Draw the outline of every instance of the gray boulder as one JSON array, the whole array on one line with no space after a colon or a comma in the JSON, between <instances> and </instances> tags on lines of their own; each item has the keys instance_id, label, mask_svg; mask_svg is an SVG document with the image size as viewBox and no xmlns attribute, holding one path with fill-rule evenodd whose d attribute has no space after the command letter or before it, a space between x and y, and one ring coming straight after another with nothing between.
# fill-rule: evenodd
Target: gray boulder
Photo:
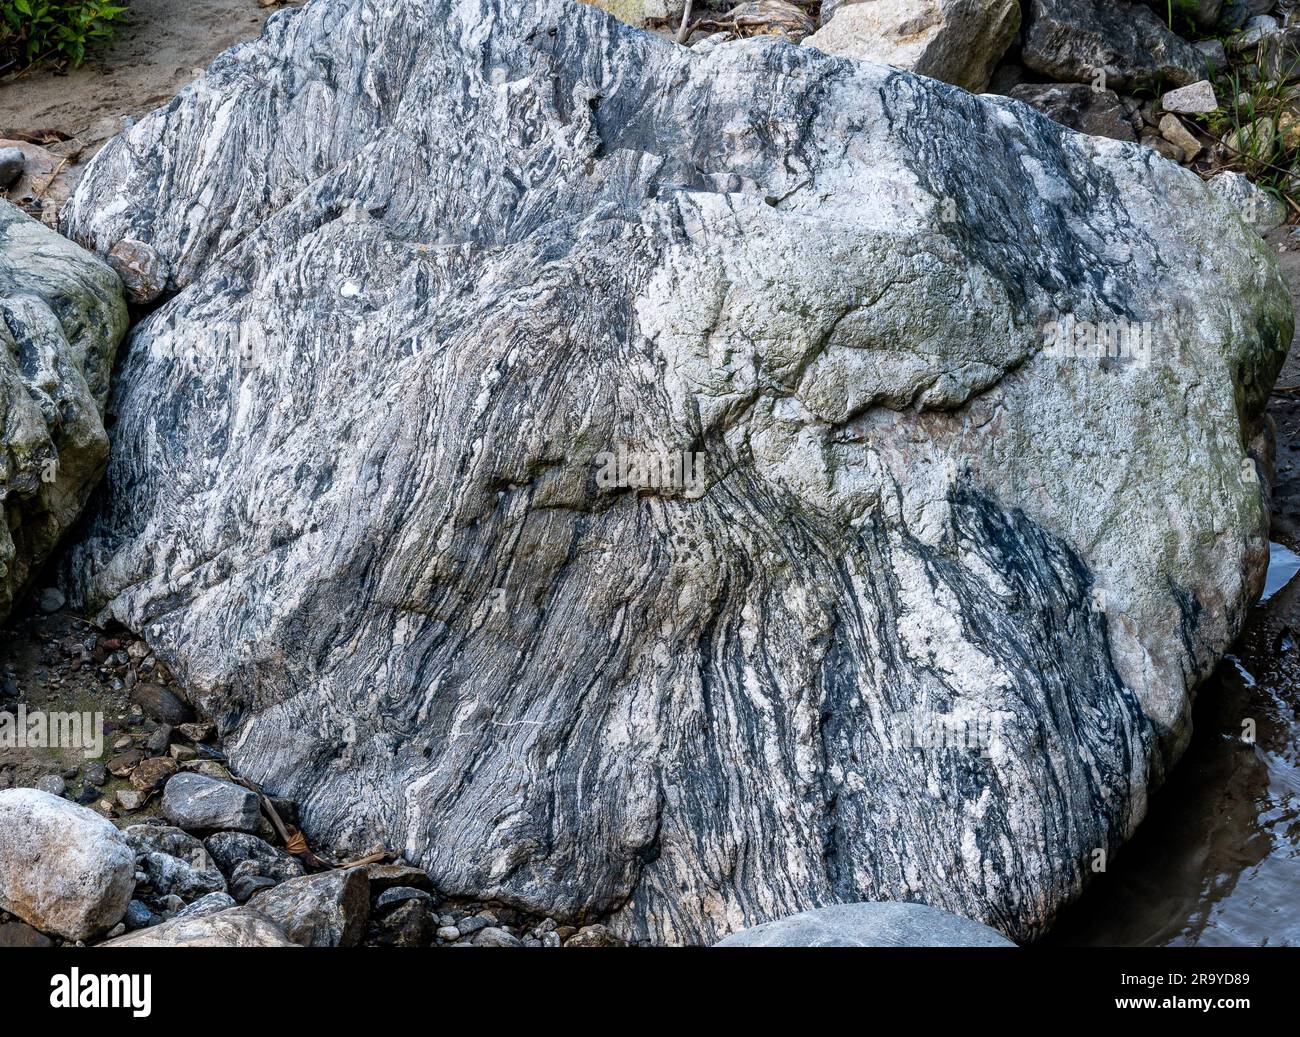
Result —
<instances>
[{"instance_id":1,"label":"gray boulder","mask_svg":"<svg viewBox=\"0 0 1300 1037\"><path fill-rule=\"evenodd\" d=\"M73 244L7 202L0 200L0 623L81 512L103 472L108 453L108 438L102 421L116 350L127 328L127 314L120 281L104 262Z\"/></svg>"},{"instance_id":2,"label":"gray boulder","mask_svg":"<svg viewBox=\"0 0 1300 1037\"><path fill-rule=\"evenodd\" d=\"M293 856L253 835L239 832L219 832L209 837L204 844L227 877L230 891L239 902L244 902L260 891L305 874L304 866Z\"/></svg>"},{"instance_id":3,"label":"gray boulder","mask_svg":"<svg viewBox=\"0 0 1300 1037\"><path fill-rule=\"evenodd\" d=\"M941 80L977 92L986 88L996 63L1002 58L1021 24L1020 0L847 0L828 9L825 3L821 12L822 28L803 42L828 54L878 62Z\"/></svg>"},{"instance_id":4,"label":"gray boulder","mask_svg":"<svg viewBox=\"0 0 1300 1037\"><path fill-rule=\"evenodd\" d=\"M208 830L225 829L255 833L260 827L260 804L256 795L244 787L192 772L182 772L171 777L164 789L161 813L176 826L189 830Z\"/></svg>"},{"instance_id":5,"label":"gray boulder","mask_svg":"<svg viewBox=\"0 0 1300 1037\"><path fill-rule=\"evenodd\" d=\"M1092 84L1104 71L1105 87L1128 91L1187 85L1206 77L1206 55L1174 33L1150 8L1120 0L1027 0L1022 58L1025 65L1056 80Z\"/></svg>"},{"instance_id":6,"label":"gray boulder","mask_svg":"<svg viewBox=\"0 0 1300 1037\"><path fill-rule=\"evenodd\" d=\"M220 56L194 86L97 153L65 212L68 233L105 254L124 237L149 244L167 265L174 295L139 324L118 375L110 473L63 569L80 605L144 633L204 715L216 718L238 772L296 801L313 843L359 851L380 840L422 867L442 897L502 901L541 916L603 919L622 938L692 944L826 902L916 898L1031 939L1085 884L1090 853L1127 839L1188 735L1190 698L1240 631L1268 564L1266 487L1257 475L1264 403L1292 336L1291 304L1269 247L1198 177L1137 145L1076 134L1018 103L769 38L735 41L698 54L563 0L333 0L273 15L262 37Z\"/></svg>"},{"instance_id":7,"label":"gray boulder","mask_svg":"<svg viewBox=\"0 0 1300 1037\"><path fill-rule=\"evenodd\" d=\"M125 838L109 821L87 808L34 789L0 790L0 907L40 930L72 940L85 940L114 926L124 915L134 887L135 857Z\"/></svg>"},{"instance_id":8,"label":"gray boulder","mask_svg":"<svg viewBox=\"0 0 1300 1037\"><path fill-rule=\"evenodd\" d=\"M370 905L370 884L364 867L336 870L288 880L272 889L259 893L248 902L248 906L271 920L294 942L302 946L325 947L356 946L365 935Z\"/></svg>"},{"instance_id":9,"label":"gray boulder","mask_svg":"<svg viewBox=\"0 0 1300 1037\"><path fill-rule=\"evenodd\" d=\"M715 944L720 947L1016 947L1014 943L993 928L930 906L900 902L868 902L836 905L810 910L734 933Z\"/></svg>"},{"instance_id":10,"label":"gray boulder","mask_svg":"<svg viewBox=\"0 0 1300 1037\"><path fill-rule=\"evenodd\" d=\"M1135 128L1118 96L1111 90L1098 91L1085 84L1022 84L1011 89L1009 96L1030 105L1060 124L1083 133L1132 142L1138 138Z\"/></svg>"},{"instance_id":11,"label":"gray boulder","mask_svg":"<svg viewBox=\"0 0 1300 1037\"><path fill-rule=\"evenodd\" d=\"M138 862L155 894L163 897L173 894L188 902L211 893L225 893L226 881L201 841L178 828L144 824L131 826L123 830L123 834L137 855Z\"/></svg>"},{"instance_id":12,"label":"gray boulder","mask_svg":"<svg viewBox=\"0 0 1300 1037\"><path fill-rule=\"evenodd\" d=\"M288 947L297 946L268 919L244 907L237 907L211 914L179 916L155 926L138 930L101 943L102 947Z\"/></svg>"},{"instance_id":13,"label":"gray boulder","mask_svg":"<svg viewBox=\"0 0 1300 1037\"><path fill-rule=\"evenodd\" d=\"M199 898L186 906L173 917L178 918L185 918L200 917L218 913L230 908L237 906L235 900L230 894L222 892L213 892Z\"/></svg>"}]
</instances>

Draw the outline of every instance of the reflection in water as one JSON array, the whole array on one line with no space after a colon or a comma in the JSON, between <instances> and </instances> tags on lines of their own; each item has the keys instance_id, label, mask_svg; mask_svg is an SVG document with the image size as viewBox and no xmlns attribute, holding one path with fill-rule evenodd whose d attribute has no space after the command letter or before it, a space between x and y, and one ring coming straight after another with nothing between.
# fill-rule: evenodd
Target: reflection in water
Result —
<instances>
[{"instance_id":1,"label":"reflection in water","mask_svg":"<svg viewBox=\"0 0 1300 1037\"><path fill-rule=\"evenodd\" d=\"M1110 871L1091 887L1080 902L1063 913L1045 944L1128 946L1300 945L1300 671L1300 591L1300 581L1287 582L1300 568L1300 557L1284 549L1271 555L1269 605L1256 606L1236 651L1197 695L1193 742L1163 789L1152 799L1149 814L1132 841L1111 860Z\"/></svg>"},{"instance_id":2,"label":"reflection in water","mask_svg":"<svg viewBox=\"0 0 1300 1037\"><path fill-rule=\"evenodd\" d=\"M1276 543L1270 543L1270 558L1265 587L1261 597L1261 601L1267 601L1277 592L1287 585L1300 569L1300 556L1283 545Z\"/></svg>"}]
</instances>

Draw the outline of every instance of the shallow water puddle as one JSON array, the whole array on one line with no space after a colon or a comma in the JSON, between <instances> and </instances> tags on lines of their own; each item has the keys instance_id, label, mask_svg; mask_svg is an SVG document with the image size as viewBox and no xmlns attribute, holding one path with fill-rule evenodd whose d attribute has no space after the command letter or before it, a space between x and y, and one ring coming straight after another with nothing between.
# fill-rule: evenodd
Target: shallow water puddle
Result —
<instances>
[{"instance_id":1,"label":"shallow water puddle","mask_svg":"<svg viewBox=\"0 0 1300 1037\"><path fill-rule=\"evenodd\" d=\"M1300 945L1300 636L1300 581L1291 582L1300 570L1300 555L1273 543L1265 599L1273 599L1252 609L1245 632L1214 676L1197 694L1191 746L1151 804L1149 814L1130 843L1113 856L1107 869L1077 904L1063 912L1045 943L1061 945L1154 946Z\"/></svg>"},{"instance_id":2,"label":"shallow water puddle","mask_svg":"<svg viewBox=\"0 0 1300 1037\"><path fill-rule=\"evenodd\" d=\"M1300 556L1283 545L1270 542L1270 557L1265 588L1260 600L1265 602L1288 584L1300 570Z\"/></svg>"}]
</instances>

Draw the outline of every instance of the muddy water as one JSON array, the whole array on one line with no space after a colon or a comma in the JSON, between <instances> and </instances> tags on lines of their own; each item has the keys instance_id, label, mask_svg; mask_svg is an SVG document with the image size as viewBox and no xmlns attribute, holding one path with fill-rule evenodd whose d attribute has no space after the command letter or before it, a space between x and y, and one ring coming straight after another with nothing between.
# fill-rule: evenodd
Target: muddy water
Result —
<instances>
[{"instance_id":1,"label":"muddy water","mask_svg":"<svg viewBox=\"0 0 1300 1037\"><path fill-rule=\"evenodd\" d=\"M1133 840L1111 860L1107 873L1060 920L1044 943L1062 945L1155 946L1300 946L1300 579L1300 558L1284 548L1273 550L1266 601L1256 606L1236 651L1198 695L1193 742L1163 789L1153 798L1149 814Z\"/></svg>"}]
</instances>

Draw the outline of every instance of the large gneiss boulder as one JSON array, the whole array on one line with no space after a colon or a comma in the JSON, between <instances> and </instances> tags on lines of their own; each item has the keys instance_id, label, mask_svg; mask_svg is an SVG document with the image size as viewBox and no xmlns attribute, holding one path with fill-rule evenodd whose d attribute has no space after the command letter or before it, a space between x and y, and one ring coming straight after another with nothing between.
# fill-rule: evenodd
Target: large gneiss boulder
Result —
<instances>
[{"instance_id":1,"label":"large gneiss boulder","mask_svg":"<svg viewBox=\"0 0 1300 1037\"><path fill-rule=\"evenodd\" d=\"M104 470L109 443L102 419L115 353L128 325L121 281L105 263L0 199L0 623L76 518Z\"/></svg>"},{"instance_id":2,"label":"large gneiss boulder","mask_svg":"<svg viewBox=\"0 0 1300 1037\"><path fill-rule=\"evenodd\" d=\"M601 917L621 936L694 943L833 901L918 900L1029 938L1143 817L1149 792L1187 739L1190 696L1238 632L1266 565L1267 494L1250 451L1293 326L1290 304L1270 250L1215 191L1142 146L1074 134L1021 105L770 38L692 52L571 2L319 0L271 18L261 39L226 52L194 86L98 153L66 211L67 232L102 254L126 238L156 249L176 294L138 325L116 381L113 456L100 502L66 563L82 603L143 633L204 712L218 718L234 765L269 791L296 799L312 841L358 852L379 840L426 869L441 895L493 899L580 924Z\"/></svg>"}]
</instances>

